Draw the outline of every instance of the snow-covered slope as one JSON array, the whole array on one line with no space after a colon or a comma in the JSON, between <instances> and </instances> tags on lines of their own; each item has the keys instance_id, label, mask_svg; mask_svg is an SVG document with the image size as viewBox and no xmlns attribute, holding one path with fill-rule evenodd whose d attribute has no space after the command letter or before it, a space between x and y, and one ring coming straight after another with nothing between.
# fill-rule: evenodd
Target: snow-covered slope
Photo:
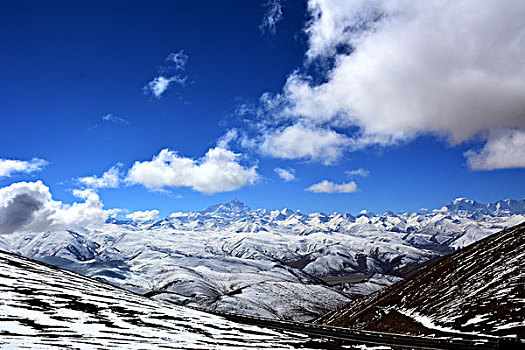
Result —
<instances>
[{"instance_id":1,"label":"snow-covered slope","mask_svg":"<svg viewBox=\"0 0 525 350\"><path fill-rule=\"evenodd\" d=\"M118 285L160 299L208 308L281 319L309 320L360 295L367 294L398 281L426 261L465 246L500 230L525 221L525 201L502 201L490 204L481 204L465 199L458 199L441 209L428 213L386 213L378 215L368 212L359 215L315 213L308 215L288 209L270 211L265 209L252 210L238 200L214 206L198 212L175 213L165 219L154 221L122 221L111 219L102 228L71 231L39 232L0 236L0 245L12 252L31 257Z\"/></svg>"},{"instance_id":2,"label":"snow-covered slope","mask_svg":"<svg viewBox=\"0 0 525 350\"><path fill-rule=\"evenodd\" d=\"M391 332L412 333L461 332L500 336L511 336L525 338L525 315L524 311L525 299L525 223L498 233L450 255L443 257L427 268L407 279L342 307L320 318L318 323L361 329Z\"/></svg>"},{"instance_id":3,"label":"snow-covered slope","mask_svg":"<svg viewBox=\"0 0 525 350\"><path fill-rule=\"evenodd\" d=\"M327 345L327 341L311 339L288 332L284 333L264 328L234 323L220 317L178 306L155 301L90 279L0 251L0 291L2 298L0 305L0 348L19 349L152 349L278 349L307 348L315 344L314 348L322 348Z\"/></svg>"}]
</instances>

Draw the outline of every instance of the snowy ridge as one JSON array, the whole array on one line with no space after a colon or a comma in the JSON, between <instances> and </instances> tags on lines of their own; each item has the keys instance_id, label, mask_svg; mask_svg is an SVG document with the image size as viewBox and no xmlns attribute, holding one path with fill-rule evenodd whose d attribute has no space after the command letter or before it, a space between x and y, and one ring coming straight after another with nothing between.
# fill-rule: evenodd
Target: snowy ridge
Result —
<instances>
[{"instance_id":1,"label":"snowy ridge","mask_svg":"<svg viewBox=\"0 0 525 350\"><path fill-rule=\"evenodd\" d=\"M0 251L0 289L2 296L0 307L0 348L62 349L68 348L83 349L103 349L114 348L137 349L209 349L213 348L228 349L281 349L306 348L315 343L317 349L322 341L254 326L238 324L217 316L178 306L155 301L66 271L56 269Z\"/></svg>"},{"instance_id":2,"label":"snowy ridge","mask_svg":"<svg viewBox=\"0 0 525 350\"><path fill-rule=\"evenodd\" d=\"M465 246L503 229L525 221L525 201L506 200L491 204L482 204L464 199L458 199L441 209L428 213L363 213L359 215L315 213L308 215L288 209L279 210L253 209L236 200L195 212L174 213L170 217L154 221L109 220L102 228L71 231L37 232L1 236L0 245L9 251L53 264L164 300L213 309L280 319L310 320L359 296L370 293L395 282L414 271L424 262Z\"/></svg>"}]
</instances>

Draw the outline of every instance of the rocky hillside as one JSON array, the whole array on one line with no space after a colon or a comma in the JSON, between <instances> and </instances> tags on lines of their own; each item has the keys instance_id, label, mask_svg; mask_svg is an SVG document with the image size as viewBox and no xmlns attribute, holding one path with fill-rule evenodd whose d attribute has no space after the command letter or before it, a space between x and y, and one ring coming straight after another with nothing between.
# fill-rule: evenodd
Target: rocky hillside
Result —
<instances>
[{"instance_id":1,"label":"rocky hillside","mask_svg":"<svg viewBox=\"0 0 525 350\"><path fill-rule=\"evenodd\" d=\"M391 332L434 334L442 332L462 332L501 336L517 336L525 339L525 269L525 224L521 224L484 239L452 254L444 257L407 279L346 305L318 319L317 323L361 329Z\"/></svg>"}]
</instances>

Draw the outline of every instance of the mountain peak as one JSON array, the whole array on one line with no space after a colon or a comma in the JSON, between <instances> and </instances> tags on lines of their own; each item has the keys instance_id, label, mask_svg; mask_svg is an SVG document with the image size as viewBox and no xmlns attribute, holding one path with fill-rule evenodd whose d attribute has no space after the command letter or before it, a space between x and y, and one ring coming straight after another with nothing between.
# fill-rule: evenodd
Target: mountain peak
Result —
<instances>
[{"instance_id":1,"label":"mountain peak","mask_svg":"<svg viewBox=\"0 0 525 350\"><path fill-rule=\"evenodd\" d=\"M284 216L289 216L295 213L294 211L288 208L285 208L281 210L281 214L286 215Z\"/></svg>"},{"instance_id":2,"label":"mountain peak","mask_svg":"<svg viewBox=\"0 0 525 350\"><path fill-rule=\"evenodd\" d=\"M453 211L462 211L473 212L477 210L485 209L486 205L484 205L468 198L467 198L462 197L454 199L450 204L447 205L448 210Z\"/></svg>"},{"instance_id":3,"label":"mountain peak","mask_svg":"<svg viewBox=\"0 0 525 350\"><path fill-rule=\"evenodd\" d=\"M453 204L466 203L475 203L475 201L469 199L464 197L458 197L452 201Z\"/></svg>"},{"instance_id":4,"label":"mountain peak","mask_svg":"<svg viewBox=\"0 0 525 350\"><path fill-rule=\"evenodd\" d=\"M251 211L250 207L249 207L242 202L236 199L235 199L223 204L219 204L213 205L199 212L203 214L217 213L226 214L241 213Z\"/></svg>"},{"instance_id":5,"label":"mountain peak","mask_svg":"<svg viewBox=\"0 0 525 350\"><path fill-rule=\"evenodd\" d=\"M375 214L373 212L365 210L361 210L357 216L358 218L364 216L370 218L374 216Z\"/></svg>"},{"instance_id":6,"label":"mountain peak","mask_svg":"<svg viewBox=\"0 0 525 350\"><path fill-rule=\"evenodd\" d=\"M247 207L244 203L237 199L233 199L228 202L224 204L226 205L233 205L243 207Z\"/></svg>"}]
</instances>

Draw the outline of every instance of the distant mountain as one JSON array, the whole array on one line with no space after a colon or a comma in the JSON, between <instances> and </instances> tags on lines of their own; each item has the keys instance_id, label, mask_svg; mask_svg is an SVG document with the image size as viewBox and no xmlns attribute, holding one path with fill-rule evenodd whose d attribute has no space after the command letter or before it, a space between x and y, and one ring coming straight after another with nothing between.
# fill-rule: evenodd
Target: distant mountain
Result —
<instances>
[{"instance_id":1,"label":"distant mountain","mask_svg":"<svg viewBox=\"0 0 525 350\"><path fill-rule=\"evenodd\" d=\"M0 348L53 349L77 348L82 349L209 349L213 348L228 349L254 349L269 348L274 349L307 348L315 344L316 350L321 344L306 338L263 328L238 324L219 317L193 310L152 300L81 276L0 251L0 292L2 296L0 331Z\"/></svg>"},{"instance_id":2,"label":"distant mountain","mask_svg":"<svg viewBox=\"0 0 525 350\"><path fill-rule=\"evenodd\" d=\"M280 319L310 320L358 297L378 290L412 274L432 260L473 243L505 228L525 222L525 200L508 200L485 204L463 199L458 199L438 210L421 213L360 213L357 217L347 213L313 213L308 215L286 208L281 210L251 209L238 200L212 206L201 211L176 213L159 220L138 221L110 219L103 227L71 231L35 232L0 235L0 247L15 253L37 259L141 293L176 303Z\"/></svg>"},{"instance_id":3,"label":"distant mountain","mask_svg":"<svg viewBox=\"0 0 525 350\"><path fill-rule=\"evenodd\" d=\"M316 323L360 329L400 333L429 334L462 332L500 336L517 336L525 339L525 315L523 308L525 301L525 224L521 224L484 239L450 255L443 257L411 277L379 291L359 299L321 317Z\"/></svg>"},{"instance_id":4,"label":"distant mountain","mask_svg":"<svg viewBox=\"0 0 525 350\"><path fill-rule=\"evenodd\" d=\"M481 203L465 198L457 198L443 209L446 211L458 214L472 215L473 214L478 213L497 216L525 214L525 209L524 200L514 200L510 199L498 201L494 203Z\"/></svg>"},{"instance_id":5,"label":"distant mountain","mask_svg":"<svg viewBox=\"0 0 525 350\"><path fill-rule=\"evenodd\" d=\"M220 204L211 206L199 212L204 215L208 214L209 215L215 214L216 215L224 215L224 214L228 215L245 213L251 211L251 209L239 200L235 199L231 201L224 204Z\"/></svg>"}]
</instances>

